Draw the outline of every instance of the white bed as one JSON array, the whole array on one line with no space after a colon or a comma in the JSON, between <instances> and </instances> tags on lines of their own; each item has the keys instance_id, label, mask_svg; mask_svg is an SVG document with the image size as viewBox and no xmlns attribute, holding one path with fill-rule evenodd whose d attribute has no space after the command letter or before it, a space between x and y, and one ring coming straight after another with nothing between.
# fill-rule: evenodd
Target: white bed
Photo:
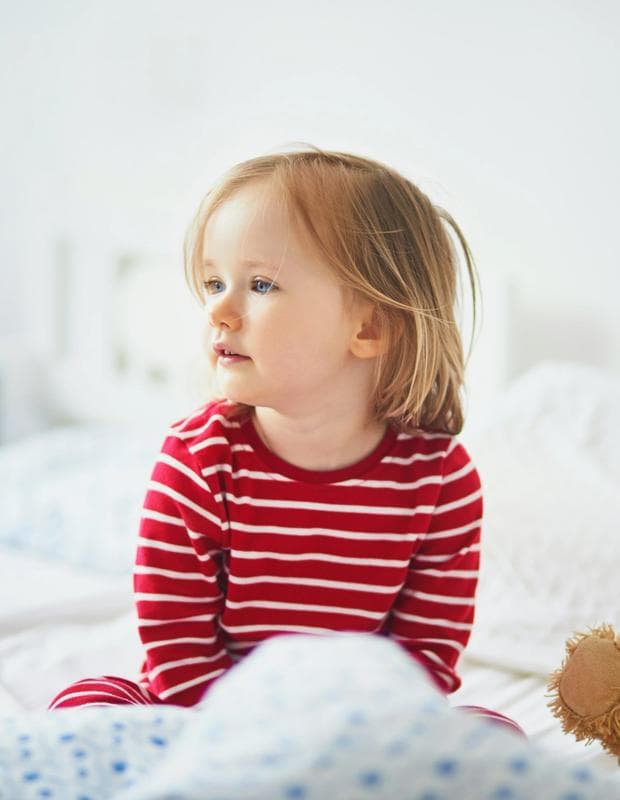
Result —
<instances>
[{"instance_id":1,"label":"white bed","mask_svg":"<svg viewBox=\"0 0 620 800\"><path fill-rule=\"evenodd\" d=\"M477 462L486 489L483 564L475 632L462 662L463 686L453 698L455 703L485 705L519 720L532 740L579 761L594 761L610 771L618 769L596 744L587 747L565 736L545 705L546 675L563 660L563 641L575 631L606 621L618 623L618 611L614 560L620 508L616 488L618 480L618 433L613 447L614 408L620 407L620 382L592 368L548 362L522 377L507 393L493 423L466 443ZM131 594L130 570L141 497L158 444L158 432L90 424L41 435L0 449L0 478L4 487L2 524L0 531L2 578L0 585L0 712L44 708L55 692L77 679L104 673L135 676L140 658Z\"/></svg>"},{"instance_id":2,"label":"white bed","mask_svg":"<svg viewBox=\"0 0 620 800\"><path fill-rule=\"evenodd\" d=\"M179 366L172 347L144 346L134 330L123 329L127 314L118 316L115 331L116 360L103 360L107 368L89 371L78 352L64 352L46 374L59 418L75 420L71 427L60 427L0 447L0 716L44 709L53 695L72 681L101 674L135 677L141 657L134 617L130 575L141 502L152 464L167 424L187 410L188 394L177 389L197 365L196 350ZM617 489L620 478L620 379L598 367L549 360L538 364L504 388L497 380L487 388L493 403L461 437L479 468L485 493L483 560L475 633L461 663L463 686L452 698L453 703L491 707L517 720L534 743L577 762L590 762L614 777L620 775L616 761L595 744L587 746L564 734L546 706L546 675L563 661L563 642L577 630L605 622L620 625L615 564L620 506ZM134 287L125 274L120 303L139 297L141 281L153 286L154 271L137 264ZM477 374L500 363L504 335L494 337ZM162 324L156 306L169 304L164 290L141 322L147 328ZM196 315L177 334L181 343L198 330ZM90 387L86 394L74 391L78 379ZM119 340L127 350L119 356Z\"/></svg>"}]
</instances>

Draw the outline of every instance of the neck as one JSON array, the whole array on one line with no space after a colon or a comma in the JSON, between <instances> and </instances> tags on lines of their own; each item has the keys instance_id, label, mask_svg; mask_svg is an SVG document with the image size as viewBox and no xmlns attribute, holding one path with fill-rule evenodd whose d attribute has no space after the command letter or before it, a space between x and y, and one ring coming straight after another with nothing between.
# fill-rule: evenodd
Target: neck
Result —
<instances>
[{"instance_id":1,"label":"neck","mask_svg":"<svg viewBox=\"0 0 620 800\"><path fill-rule=\"evenodd\" d=\"M273 452L288 463L303 469L325 471L340 469L360 461L376 448L385 434L386 424L372 419L367 411L352 412L349 406L340 410L323 408L308 416L286 416L270 407L254 407L252 414L256 430L265 445Z\"/></svg>"}]
</instances>

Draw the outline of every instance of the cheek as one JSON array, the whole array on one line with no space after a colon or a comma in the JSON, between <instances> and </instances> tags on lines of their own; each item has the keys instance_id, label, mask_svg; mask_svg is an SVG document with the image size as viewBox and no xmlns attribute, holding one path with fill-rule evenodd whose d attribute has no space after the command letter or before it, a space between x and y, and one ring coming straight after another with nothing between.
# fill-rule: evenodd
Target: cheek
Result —
<instances>
[{"instance_id":1,"label":"cheek","mask_svg":"<svg viewBox=\"0 0 620 800\"><path fill-rule=\"evenodd\" d=\"M202 342L205 354L209 364L213 369L217 364L217 356L212 345L212 332L210 328L206 327L203 333Z\"/></svg>"},{"instance_id":2,"label":"cheek","mask_svg":"<svg viewBox=\"0 0 620 800\"><path fill-rule=\"evenodd\" d=\"M284 326L300 341L313 341L317 342L332 341L342 335L343 325L339 308L327 299L309 297L307 302L298 305L293 309L288 309L282 317L278 327Z\"/></svg>"},{"instance_id":3,"label":"cheek","mask_svg":"<svg viewBox=\"0 0 620 800\"><path fill-rule=\"evenodd\" d=\"M291 337L280 342L271 362L273 371L283 376L285 381L289 377L295 376L296 380L303 383L305 379L311 384L330 377L341 370L345 362L345 352L338 344L337 337L325 335L325 331L311 331L306 329L302 338Z\"/></svg>"},{"instance_id":4,"label":"cheek","mask_svg":"<svg viewBox=\"0 0 620 800\"><path fill-rule=\"evenodd\" d=\"M252 328L260 347L262 360L296 372L305 365L326 363L341 359L348 349L348 337L349 333L343 320L341 307L330 302L331 298L322 298L320 303L314 297L307 302L289 305L285 308L270 308L269 313L261 314L257 308L252 320Z\"/></svg>"}]
</instances>

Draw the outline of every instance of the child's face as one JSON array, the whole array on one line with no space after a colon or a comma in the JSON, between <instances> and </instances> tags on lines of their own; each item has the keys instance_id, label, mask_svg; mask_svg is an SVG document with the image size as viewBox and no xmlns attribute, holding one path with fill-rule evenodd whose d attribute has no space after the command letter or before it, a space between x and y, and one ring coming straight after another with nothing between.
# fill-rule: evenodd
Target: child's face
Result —
<instances>
[{"instance_id":1,"label":"child's face","mask_svg":"<svg viewBox=\"0 0 620 800\"><path fill-rule=\"evenodd\" d=\"M328 267L306 246L296 238L285 212L269 200L263 207L264 185L253 184L244 187L224 203L209 219L204 234L204 292L211 330L209 354L221 392L231 401L298 412L319 402L330 403L359 384L361 360L352 353L349 346L358 326L354 311L347 312L342 291ZM212 347L217 343L247 358L235 360L217 354ZM259 260L266 262L252 266L243 262Z\"/></svg>"}]
</instances>

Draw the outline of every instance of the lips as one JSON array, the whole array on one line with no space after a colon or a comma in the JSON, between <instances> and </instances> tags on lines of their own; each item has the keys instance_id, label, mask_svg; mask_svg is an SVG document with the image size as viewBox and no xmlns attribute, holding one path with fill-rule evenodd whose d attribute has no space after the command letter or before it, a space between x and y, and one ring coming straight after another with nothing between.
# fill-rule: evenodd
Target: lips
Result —
<instances>
[{"instance_id":1,"label":"lips","mask_svg":"<svg viewBox=\"0 0 620 800\"><path fill-rule=\"evenodd\" d=\"M213 343L213 349L218 356L235 357L244 358L248 357L238 352L231 346L220 343Z\"/></svg>"}]
</instances>

